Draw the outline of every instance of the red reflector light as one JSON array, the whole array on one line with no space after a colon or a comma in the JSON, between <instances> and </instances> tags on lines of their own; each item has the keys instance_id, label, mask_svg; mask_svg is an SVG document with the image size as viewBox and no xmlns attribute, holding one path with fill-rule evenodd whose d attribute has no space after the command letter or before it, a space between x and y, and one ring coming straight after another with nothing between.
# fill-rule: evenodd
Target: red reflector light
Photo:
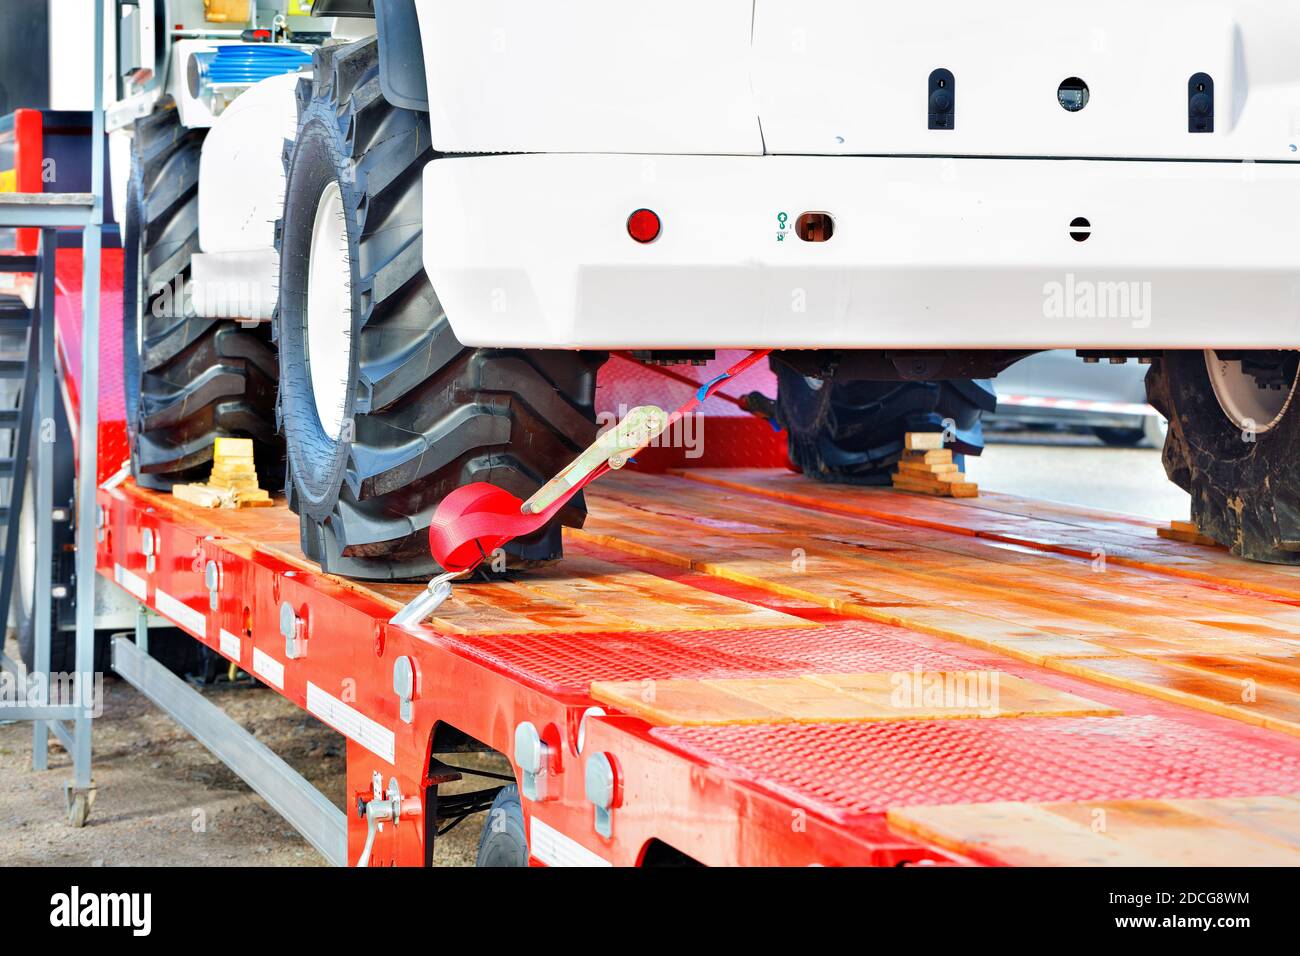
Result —
<instances>
[{"instance_id":1,"label":"red reflector light","mask_svg":"<svg viewBox=\"0 0 1300 956\"><path fill-rule=\"evenodd\" d=\"M642 208L632 212L627 221L628 234L636 241L642 243L648 243L654 241L659 235L661 228L660 220L657 214L649 209Z\"/></svg>"}]
</instances>

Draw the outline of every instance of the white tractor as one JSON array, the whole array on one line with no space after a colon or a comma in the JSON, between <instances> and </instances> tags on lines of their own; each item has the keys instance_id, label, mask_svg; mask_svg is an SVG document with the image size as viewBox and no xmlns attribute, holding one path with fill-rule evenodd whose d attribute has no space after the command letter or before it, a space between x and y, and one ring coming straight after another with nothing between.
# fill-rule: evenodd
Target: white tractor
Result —
<instances>
[{"instance_id":1,"label":"white tractor","mask_svg":"<svg viewBox=\"0 0 1300 956\"><path fill-rule=\"evenodd\" d=\"M120 6L113 176L126 233L128 378L135 477L154 487L203 476L215 434L256 438L265 480L286 464L288 501L301 518L303 550L330 571L367 578L424 577L435 571L425 539L432 509L456 486L486 480L525 498L595 437L595 377L609 349L633 350L648 361L696 361L724 348L771 348L780 390L768 412L788 433L793 462L815 478L866 483L885 481L906 430L948 429L959 451L979 452L979 415L995 403L987 379L1032 352L1069 346L1088 358L1149 361L1148 397L1170 422L1164 454L1168 475L1190 493L1201 530L1250 559L1300 563L1300 410L1295 408L1300 308L1300 5L1264 0L1186 0L892 4L828 0L373 0L230 0L141 0ZM579 498L549 528L509 546L515 563L558 557L561 525L583 520Z\"/></svg>"}]
</instances>

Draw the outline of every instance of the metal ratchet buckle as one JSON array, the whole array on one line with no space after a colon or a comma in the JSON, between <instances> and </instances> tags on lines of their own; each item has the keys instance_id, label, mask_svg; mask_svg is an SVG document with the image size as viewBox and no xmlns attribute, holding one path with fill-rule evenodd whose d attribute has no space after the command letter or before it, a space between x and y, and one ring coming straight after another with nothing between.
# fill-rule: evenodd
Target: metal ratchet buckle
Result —
<instances>
[{"instance_id":1,"label":"metal ratchet buckle","mask_svg":"<svg viewBox=\"0 0 1300 956\"><path fill-rule=\"evenodd\" d=\"M572 462L545 484L520 507L523 514L536 514L544 511L574 487L582 483L601 465L606 464L613 470L621 469L635 453L649 444L667 429L670 419L668 413L658 406L648 405L631 408L617 426L604 432Z\"/></svg>"}]
</instances>

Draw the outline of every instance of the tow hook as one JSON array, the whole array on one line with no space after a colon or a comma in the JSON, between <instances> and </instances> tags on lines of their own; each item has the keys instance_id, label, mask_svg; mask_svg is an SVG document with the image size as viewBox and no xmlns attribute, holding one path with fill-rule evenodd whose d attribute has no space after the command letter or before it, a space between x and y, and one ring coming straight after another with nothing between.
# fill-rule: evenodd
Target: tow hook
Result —
<instances>
[{"instance_id":1,"label":"tow hook","mask_svg":"<svg viewBox=\"0 0 1300 956\"><path fill-rule=\"evenodd\" d=\"M421 810L421 803L418 797L402 797L395 777L390 779L387 790L383 790L382 776L376 771L372 777L373 797L369 800L359 796L357 802L358 816L367 819L367 836L365 844L356 866L360 868L368 867L376 833L381 831L384 823L391 821L396 826L403 817L417 816Z\"/></svg>"}]
</instances>

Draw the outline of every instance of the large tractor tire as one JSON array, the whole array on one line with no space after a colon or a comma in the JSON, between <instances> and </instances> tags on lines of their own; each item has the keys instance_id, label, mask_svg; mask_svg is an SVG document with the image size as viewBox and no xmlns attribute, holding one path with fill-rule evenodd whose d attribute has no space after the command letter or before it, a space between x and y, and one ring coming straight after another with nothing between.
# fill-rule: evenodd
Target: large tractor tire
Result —
<instances>
[{"instance_id":1,"label":"large tractor tire","mask_svg":"<svg viewBox=\"0 0 1300 956\"><path fill-rule=\"evenodd\" d=\"M1219 353L1212 351L1170 351L1154 363L1146 378L1148 401L1169 420L1162 458L1168 478L1191 494L1191 518L1200 531L1247 559L1278 564L1300 564L1300 390L1297 386L1300 353L1292 351Z\"/></svg>"},{"instance_id":2,"label":"large tractor tire","mask_svg":"<svg viewBox=\"0 0 1300 956\"><path fill-rule=\"evenodd\" d=\"M997 407L992 385L986 380L960 380L929 382L829 381L808 378L780 361L772 362L778 381L777 422L788 434L788 453L793 465L810 477L827 482L869 485L889 485L890 476L904 449L904 433L952 431L951 447L959 456L980 454L984 444L980 415Z\"/></svg>"},{"instance_id":3,"label":"large tractor tire","mask_svg":"<svg viewBox=\"0 0 1300 956\"><path fill-rule=\"evenodd\" d=\"M274 410L277 368L268 326L195 316L186 291L192 254L198 250L198 177L203 131L182 128L174 104L168 99L134 126L125 223L123 334L125 392L133 476L144 487L167 490L174 484L207 480L215 437L253 437L259 474L264 486L278 486L283 476L283 447L275 431Z\"/></svg>"},{"instance_id":4,"label":"large tractor tire","mask_svg":"<svg viewBox=\"0 0 1300 956\"><path fill-rule=\"evenodd\" d=\"M526 498L595 438L594 389L602 354L466 348L458 342L422 266L422 172L433 158L426 115L393 107L380 93L376 42L368 39L316 52L313 77L300 80L298 136L286 156L287 193L280 230L281 280L276 335L280 365L279 416L288 447L290 505L300 516L303 551L327 571L370 580L424 577L438 572L429 552L427 530L433 510L446 494L469 482L486 481ZM561 555L560 524L581 525L586 506L579 496L544 529L507 547L507 563L545 562Z\"/></svg>"}]
</instances>

